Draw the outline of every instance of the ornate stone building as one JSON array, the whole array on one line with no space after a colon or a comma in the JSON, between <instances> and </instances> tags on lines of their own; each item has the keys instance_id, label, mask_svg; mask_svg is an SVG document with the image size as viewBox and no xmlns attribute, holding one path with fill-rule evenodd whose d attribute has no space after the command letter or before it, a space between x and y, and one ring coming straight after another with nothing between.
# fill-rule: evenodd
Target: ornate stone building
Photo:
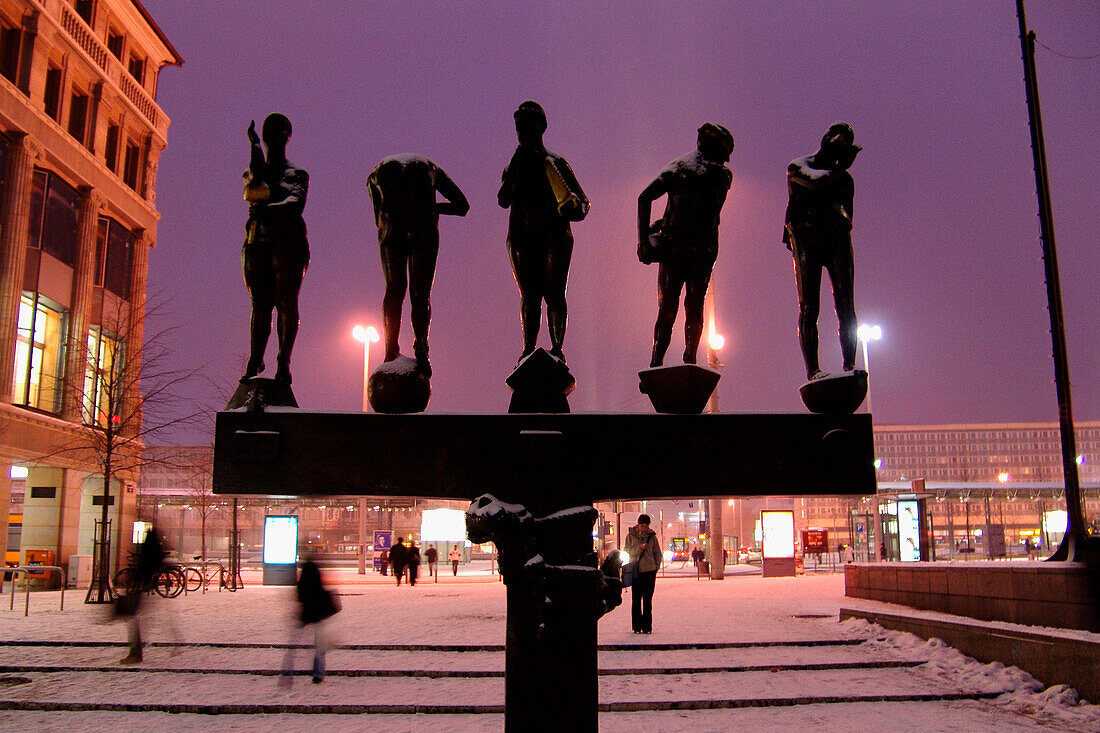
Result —
<instances>
[{"instance_id":1,"label":"ornate stone building","mask_svg":"<svg viewBox=\"0 0 1100 733\"><path fill-rule=\"evenodd\" d=\"M92 554L94 525L103 510L103 481L90 433L118 420L119 404L106 396L125 368L136 374L141 361L148 255L155 242L159 216L155 204L157 160L167 143L168 118L155 102L159 74L165 66L180 65L183 60L138 0L0 0L0 506L10 507L12 490L22 494L21 535L8 546L24 562L28 550L53 551L55 563L64 565L71 554ZM112 484L107 502L112 523L112 556L124 558L134 514L136 474L123 472ZM139 385L133 379L120 401L132 400ZM0 535L5 535L10 511L0 512Z\"/></svg>"}]
</instances>

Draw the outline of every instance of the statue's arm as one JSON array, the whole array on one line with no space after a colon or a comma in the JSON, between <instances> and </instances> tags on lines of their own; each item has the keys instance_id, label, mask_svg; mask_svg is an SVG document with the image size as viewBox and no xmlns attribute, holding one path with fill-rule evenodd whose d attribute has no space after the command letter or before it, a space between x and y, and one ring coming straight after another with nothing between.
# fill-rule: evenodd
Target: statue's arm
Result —
<instances>
[{"instance_id":1,"label":"statue's arm","mask_svg":"<svg viewBox=\"0 0 1100 733\"><path fill-rule=\"evenodd\" d=\"M816 190L827 184L833 174L831 170L812 167L807 158L800 158L790 163L787 170L788 179L790 183L812 190Z\"/></svg>"},{"instance_id":2,"label":"statue's arm","mask_svg":"<svg viewBox=\"0 0 1100 733\"><path fill-rule=\"evenodd\" d=\"M652 202L668 192L667 186L660 177L649 184L641 193L638 200L638 243L646 243L653 228L650 222L652 206Z\"/></svg>"},{"instance_id":3,"label":"statue's arm","mask_svg":"<svg viewBox=\"0 0 1100 733\"><path fill-rule=\"evenodd\" d=\"M374 213L375 222L377 227L382 227L380 215L382 199L381 192L377 184L376 174L372 173L368 179L368 190L371 200Z\"/></svg>"},{"instance_id":4,"label":"statue's arm","mask_svg":"<svg viewBox=\"0 0 1100 733\"><path fill-rule=\"evenodd\" d=\"M502 185L498 192L498 204L503 208L510 208L514 199L514 171L516 159L519 152L518 149L502 173Z\"/></svg>"},{"instance_id":5,"label":"statue's arm","mask_svg":"<svg viewBox=\"0 0 1100 733\"><path fill-rule=\"evenodd\" d=\"M268 204L265 209L285 215L302 215L306 203L308 188L308 173L302 169L292 168L287 171L280 186L281 190L286 192L286 196L280 201Z\"/></svg>"},{"instance_id":6,"label":"statue's arm","mask_svg":"<svg viewBox=\"0 0 1100 733\"><path fill-rule=\"evenodd\" d=\"M447 175L443 170L437 168L437 173L435 181L435 189L447 200L436 204L436 209L439 215L453 215L463 217L468 213L470 207L468 201L463 193L459 188Z\"/></svg>"}]
</instances>

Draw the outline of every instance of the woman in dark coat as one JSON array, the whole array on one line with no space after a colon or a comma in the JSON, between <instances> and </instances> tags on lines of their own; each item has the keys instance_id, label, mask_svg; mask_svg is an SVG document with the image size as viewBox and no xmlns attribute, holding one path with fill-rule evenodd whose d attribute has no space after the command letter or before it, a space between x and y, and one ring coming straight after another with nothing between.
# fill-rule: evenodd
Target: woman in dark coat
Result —
<instances>
[{"instance_id":1,"label":"woman in dark coat","mask_svg":"<svg viewBox=\"0 0 1100 733\"><path fill-rule=\"evenodd\" d=\"M312 670L313 683L319 683L323 680L325 672L325 654L328 644L324 622L339 610L338 602L331 592L323 587L318 566L311 560L307 559L302 565L297 587L298 599L301 605L300 620L303 626L312 625L314 631L315 651Z\"/></svg>"},{"instance_id":2,"label":"woman in dark coat","mask_svg":"<svg viewBox=\"0 0 1100 733\"><path fill-rule=\"evenodd\" d=\"M421 559L420 549L411 539L407 555L407 561L409 576L409 585L415 585L417 580L419 566Z\"/></svg>"}]
</instances>

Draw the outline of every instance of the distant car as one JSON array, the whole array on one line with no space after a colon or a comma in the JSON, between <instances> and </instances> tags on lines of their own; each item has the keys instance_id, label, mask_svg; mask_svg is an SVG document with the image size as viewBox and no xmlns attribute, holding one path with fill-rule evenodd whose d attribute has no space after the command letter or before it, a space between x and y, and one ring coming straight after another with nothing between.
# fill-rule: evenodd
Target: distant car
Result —
<instances>
[{"instance_id":1,"label":"distant car","mask_svg":"<svg viewBox=\"0 0 1100 733\"><path fill-rule=\"evenodd\" d=\"M738 563L758 563L762 562L762 556L759 549L746 547L741 547L738 551Z\"/></svg>"}]
</instances>

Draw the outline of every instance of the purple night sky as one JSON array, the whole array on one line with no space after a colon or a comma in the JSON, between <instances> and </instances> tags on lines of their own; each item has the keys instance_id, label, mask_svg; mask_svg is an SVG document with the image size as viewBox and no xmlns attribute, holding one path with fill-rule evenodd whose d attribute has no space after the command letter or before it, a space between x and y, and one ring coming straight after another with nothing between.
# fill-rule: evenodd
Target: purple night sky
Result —
<instances>
[{"instance_id":1,"label":"purple night sky","mask_svg":"<svg viewBox=\"0 0 1100 733\"><path fill-rule=\"evenodd\" d=\"M238 262L247 210L239 178L249 159L245 128L274 110L286 113L296 128L287 155L312 176L306 215L313 258L301 293L301 324L293 365L295 395L307 410L359 410L362 384L362 346L350 336L356 322L380 326L383 282L365 176L389 153L417 152L436 160L465 192L473 208L467 217L441 219L441 247L432 299L433 412L506 411L509 394L504 382L521 351L518 296L504 245L508 213L495 204L500 175L516 144L511 112L526 98L538 100L548 112L547 147L567 157L593 205L587 220L575 225L565 352L579 385L569 400L574 411L651 412L635 373L647 366L656 307L656 267L637 263L634 237L637 195L667 162L694 149L695 129L706 120L726 125L735 136L734 182L723 211L715 285L719 331L726 336L719 400L723 411L804 411L796 392L805 375L796 337L797 302L790 258L781 241L788 160L814 151L829 122L850 121L864 150L855 165L856 308L861 322L882 325L886 336L870 347L873 405L880 424L1052 420L1058 419L1017 18L1013 2L877 3L287 2L144 1L187 63L161 72L158 101L173 121L158 173L159 244L150 257L150 291L172 298L170 320L184 325L171 337L181 365L197 366L230 391L247 357L248 301ZM1074 61L1040 47L1037 58L1077 420L1100 418L1100 329L1096 324L1098 179L1094 162L1100 158L1100 58ZM1086 56L1100 52L1100 4L1083 0L1031 0L1027 17L1040 42L1065 55ZM823 369L840 369L831 297L825 293L821 323ZM681 309L667 363L677 363L683 342ZM412 352L407 301L402 329L403 353ZM274 374L274 333L266 363Z\"/></svg>"}]
</instances>

